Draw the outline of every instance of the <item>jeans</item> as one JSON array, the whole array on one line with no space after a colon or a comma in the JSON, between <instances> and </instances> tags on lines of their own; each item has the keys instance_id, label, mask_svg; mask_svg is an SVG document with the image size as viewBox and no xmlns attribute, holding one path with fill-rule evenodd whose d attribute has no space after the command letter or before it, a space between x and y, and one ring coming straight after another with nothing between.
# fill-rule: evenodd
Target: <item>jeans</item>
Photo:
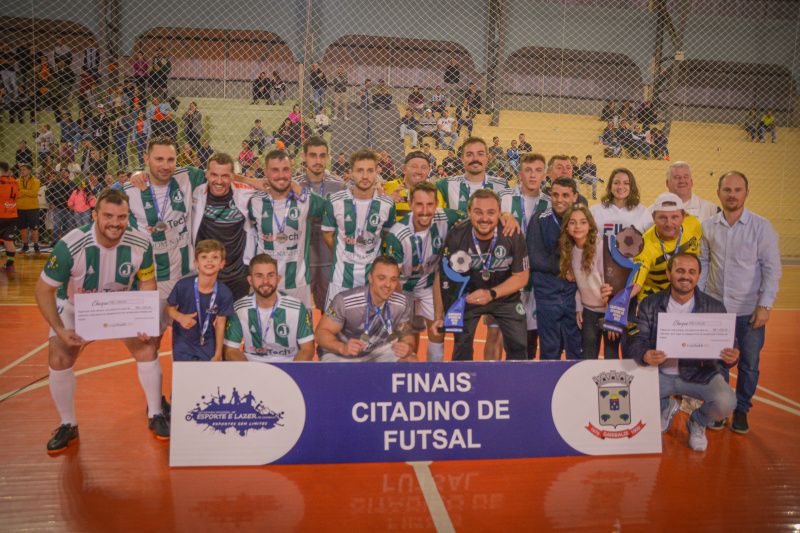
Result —
<instances>
[{"instance_id":1,"label":"jeans","mask_svg":"<svg viewBox=\"0 0 800 533\"><path fill-rule=\"evenodd\" d=\"M539 336L540 360L560 360L562 347L566 348L567 359L578 359L582 357L581 333L577 326L574 296L561 302L548 301L544 302L537 300L536 305L537 324Z\"/></svg>"},{"instance_id":2,"label":"jeans","mask_svg":"<svg viewBox=\"0 0 800 533\"><path fill-rule=\"evenodd\" d=\"M72 213L69 209L63 208L55 208L51 210L53 214L54 231L53 242L55 242L63 237L73 228L74 218Z\"/></svg>"},{"instance_id":3,"label":"jeans","mask_svg":"<svg viewBox=\"0 0 800 533\"><path fill-rule=\"evenodd\" d=\"M618 354L619 340L613 341L609 340L602 327L602 323L605 313L597 312L584 308L582 312L583 318L583 325L581 329L582 349L583 351L582 358L587 359L597 359L599 354L600 343L601 337L604 341L604 359L618 359Z\"/></svg>"},{"instance_id":4,"label":"jeans","mask_svg":"<svg viewBox=\"0 0 800 533\"><path fill-rule=\"evenodd\" d=\"M405 136L408 135L411 137L412 147L416 148L418 144L418 134L413 128L409 128L406 124L400 124L400 131L401 141L404 141Z\"/></svg>"},{"instance_id":5,"label":"jeans","mask_svg":"<svg viewBox=\"0 0 800 533\"><path fill-rule=\"evenodd\" d=\"M127 148L128 138L126 134L125 136L119 135L120 136L115 135L114 138L115 145L115 149L119 170L127 170L129 162L128 157L128 146Z\"/></svg>"},{"instance_id":6,"label":"jeans","mask_svg":"<svg viewBox=\"0 0 800 533\"><path fill-rule=\"evenodd\" d=\"M486 315L492 316L503 334L503 341L508 360L527 360L527 328L524 308L520 300L519 292L510 296L492 301L485 305L477 305L467 304L464 313L463 332L454 334L455 345L453 355L453 360L464 361L473 359L473 353L474 335L481 316Z\"/></svg>"},{"instance_id":7,"label":"jeans","mask_svg":"<svg viewBox=\"0 0 800 533\"><path fill-rule=\"evenodd\" d=\"M741 315L736 318L735 334L740 354L737 369L738 373L736 391L736 410L746 414L752 406L752 398L756 392L759 375L759 365L760 353L765 341L765 326L754 330L751 323L752 315ZM728 379L729 372L726 368L723 372L726 382Z\"/></svg>"},{"instance_id":8,"label":"jeans","mask_svg":"<svg viewBox=\"0 0 800 533\"><path fill-rule=\"evenodd\" d=\"M92 223L92 211L93 210L89 209L83 212L74 212L74 226L77 227L83 226Z\"/></svg>"},{"instance_id":9,"label":"jeans","mask_svg":"<svg viewBox=\"0 0 800 533\"><path fill-rule=\"evenodd\" d=\"M324 105L325 95L326 88L318 88L313 90L314 111L317 115Z\"/></svg>"},{"instance_id":10,"label":"jeans","mask_svg":"<svg viewBox=\"0 0 800 533\"><path fill-rule=\"evenodd\" d=\"M704 427L718 420L724 419L730 416L736 404L736 397L721 374L716 374L707 384L690 382L684 380L677 375L672 375L659 372L659 393L661 400L661 411L667 408L669 397L676 394L683 395L702 400L704 404L692 414L693 418Z\"/></svg>"},{"instance_id":11,"label":"jeans","mask_svg":"<svg viewBox=\"0 0 800 533\"><path fill-rule=\"evenodd\" d=\"M439 140L440 144L441 144L449 149L453 149L456 142L458 138L458 134L455 132L449 132L439 131ZM449 144L444 140L450 137L450 142Z\"/></svg>"}]
</instances>

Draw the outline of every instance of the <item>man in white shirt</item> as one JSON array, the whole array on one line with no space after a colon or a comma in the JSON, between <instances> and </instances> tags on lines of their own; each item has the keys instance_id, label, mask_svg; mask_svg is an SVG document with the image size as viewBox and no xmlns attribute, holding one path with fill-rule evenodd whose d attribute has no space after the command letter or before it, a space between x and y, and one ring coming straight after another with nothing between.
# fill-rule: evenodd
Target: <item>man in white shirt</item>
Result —
<instances>
[{"instance_id":1,"label":"man in white shirt","mask_svg":"<svg viewBox=\"0 0 800 533\"><path fill-rule=\"evenodd\" d=\"M437 122L437 126L440 144L447 149L453 149L458 138L458 134L454 128L455 119L449 116L448 109L443 109L442 112L441 117ZM449 144L447 141L449 139Z\"/></svg>"},{"instance_id":2,"label":"man in white shirt","mask_svg":"<svg viewBox=\"0 0 800 533\"><path fill-rule=\"evenodd\" d=\"M702 222L716 214L718 210L717 206L711 202L701 198L692 192L693 185L692 174L690 166L687 162L681 161L676 161L669 166L666 173L666 186L669 191L679 196L683 202L685 212L698 218Z\"/></svg>"}]
</instances>

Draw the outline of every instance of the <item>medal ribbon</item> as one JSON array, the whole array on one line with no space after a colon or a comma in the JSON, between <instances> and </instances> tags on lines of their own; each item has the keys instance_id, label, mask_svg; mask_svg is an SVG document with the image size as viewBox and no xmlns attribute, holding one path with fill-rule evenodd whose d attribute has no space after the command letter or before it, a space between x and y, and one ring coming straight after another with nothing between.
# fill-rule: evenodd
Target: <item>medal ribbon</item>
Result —
<instances>
[{"instance_id":1,"label":"medal ribbon","mask_svg":"<svg viewBox=\"0 0 800 533\"><path fill-rule=\"evenodd\" d=\"M268 321L265 328L262 325L260 313L259 308L256 301L256 294L253 294L253 306L256 312L255 313L257 321L258 327L259 332L262 334L261 338L261 342L259 348L264 348L266 343L267 334L270 326L270 324L273 320L274 316L279 304L279 295L276 299L273 305L269 320Z\"/></svg>"},{"instance_id":2,"label":"medal ribbon","mask_svg":"<svg viewBox=\"0 0 800 533\"><path fill-rule=\"evenodd\" d=\"M171 180L167 186L167 191L165 196L163 205L159 209L158 201L156 197L155 191L151 183L149 184L149 188L152 199L157 217L157 222L164 222L164 216L166 209L167 204L170 202L172 190L173 180Z\"/></svg>"},{"instance_id":3,"label":"medal ribbon","mask_svg":"<svg viewBox=\"0 0 800 533\"><path fill-rule=\"evenodd\" d=\"M493 253L497 242L498 236L498 232L496 227L494 233L489 249L486 254L486 259L484 259L484 254L481 252L479 243L473 227L471 231L473 242L477 253L481 259L483 263L483 270L490 271L492 261Z\"/></svg>"},{"instance_id":4,"label":"medal ribbon","mask_svg":"<svg viewBox=\"0 0 800 533\"><path fill-rule=\"evenodd\" d=\"M367 289L367 303L365 312L364 331L368 334L370 329L376 318L379 318L389 335L392 335L393 329L390 309L388 302L384 302L383 307L386 316L384 317L381 307L372 304L370 289ZM374 307L375 313L370 319L370 313Z\"/></svg>"},{"instance_id":5,"label":"medal ribbon","mask_svg":"<svg viewBox=\"0 0 800 533\"><path fill-rule=\"evenodd\" d=\"M211 317L212 313L210 311L213 307L217 296L219 282L215 282L208 308L209 311L204 318L203 317L203 310L200 303L199 282L199 277L194 279L194 293L197 311L197 324L200 331L200 341L203 345L205 335L210 325Z\"/></svg>"},{"instance_id":6,"label":"medal ribbon","mask_svg":"<svg viewBox=\"0 0 800 533\"><path fill-rule=\"evenodd\" d=\"M668 256L666 251L664 245L663 241L659 238L659 242L662 252L663 257L665 261L668 261L672 255L674 255L679 251L682 238L683 229L682 225L681 227L675 248L673 252Z\"/></svg>"}]
</instances>

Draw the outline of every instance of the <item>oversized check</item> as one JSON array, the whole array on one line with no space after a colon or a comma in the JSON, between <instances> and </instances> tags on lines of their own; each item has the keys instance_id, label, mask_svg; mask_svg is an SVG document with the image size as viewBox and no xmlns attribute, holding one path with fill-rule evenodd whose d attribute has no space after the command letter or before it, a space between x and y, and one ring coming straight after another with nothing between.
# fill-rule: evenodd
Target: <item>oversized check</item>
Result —
<instances>
[{"instance_id":1,"label":"oversized check","mask_svg":"<svg viewBox=\"0 0 800 533\"><path fill-rule=\"evenodd\" d=\"M159 336L159 291L130 291L128 292L107 292L75 294L74 298L76 334L87 340L117 339L135 337L141 332L154 337Z\"/></svg>"},{"instance_id":2,"label":"oversized check","mask_svg":"<svg viewBox=\"0 0 800 533\"><path fill-rule=\"evenodd\" d=\"M659 313L656 349L665 352L669 358L718 359L721 351L725 348L732 348L734 344L735 323L736 315L732 313Z\"/></svg>"}]
</instances>

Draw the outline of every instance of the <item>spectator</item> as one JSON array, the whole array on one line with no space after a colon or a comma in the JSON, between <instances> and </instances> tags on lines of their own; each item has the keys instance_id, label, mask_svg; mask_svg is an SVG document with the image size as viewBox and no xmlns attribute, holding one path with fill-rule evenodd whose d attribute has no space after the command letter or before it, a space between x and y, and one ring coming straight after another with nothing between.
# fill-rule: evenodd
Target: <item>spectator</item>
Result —
<instances>
[{"instance_id":1,"label":"spectator","mask_svg":"<svg viewBox=\"0 0 800 533\"><path fill-rule=\"evenodd\" d=\"M73 216L68 206L68 202L74 187L70 179L70 173L68 168L63 165L59 172L57 180L50 180L47 185L46 195L46 199L49 206L50 213L52 213L54 227L53 238L53 243L61 238L73 228Z\"/></svg>"},{"instance_id":2,"label":"spectator","mask_svg":"<svg viewBox=\"0 0 800 533\"><path fill-rule=\"evenodd\" d=\"M518 148L520 155L524 155L524 154L533 152L533 148L531 144L527 142L526 137L524 133L520 133L518 137L519 141L518 144Z\"/></svg>"},{"instance_id":3,"label":"spectator","mask_svg":"<svg viewBox=\"0 0 800 533\"><path fill-rule=\"evenodd\" d=\"M128 144L131 131L130 116L120 114L112 123L112 136L119 169L127 169L129 165L128 154Z\"/></svg>"},{"instance_id":4,"label":"spectator","mask_svg":"<svg viewBox=\"0 0 800 533\"><path fill-rule=\"evenodd\" d=\"M333 164L331 169L333 174L337 176L342 176L349 170L350 166L347 160L344 152L339 152L337 159Z\"/></svg>"},{"instance_id":5,"label":"spectator","mask_svg":"<svg viewBox=\"0 0 800 533\"><path fill-rule=\"evenodd\" d=\"M423 143L422 147L422 151L428 159L430 163L431 168L434 169L438 166L437 161L435 155L431 151L431 146L427 143ZM433 175L433 170L431 172Z\"/></svg>"},{"instance_id":6,"label":"spectator","mask_svg":"<svg viewBox=\"0 0 800 533\"><path fill-rule=\"evenodd\" d=\"M581 183L587 184L591 185L592 191L592 199L597 199L597 182L605 182L597 176L597 167L593 162L592 154L587 154L584 162L578 168L578 176ZM575 163L572 164L576 166Z\"/></svg>"},{"instance_id":7,"label":"spectator","mask_svg":"<svg viewBox=\"0 0 800 533\"><path fill-rule=\"evenodd\" d=\"M206 138L202 143L200 148L197 153L198 159L200 164L199 167L202 168L207 168L207 164L211 157L214 153L214 149L210 145L210 141Z\"/></svg>"},{"instance_id":8,"label":"spectator","mask_svg":"<svg viewBox=\"0 0 800 533\"><path fill-rule=\"evenodd\" d=\"M167 102L161 102L160 97L153 96L151 104L148 108L146 116L150 124L151 135L155 137L167 135L170 127L172 108Z\"/></svg>"},{"instance_id":9,"label":"spectator","mask_svg":"<svg viewBox=\"0 0 800 533\"><path fill-rule=\"evenodd\" d=\"M9 113L9 123L12 124L16 122L23 124L25 123L25 112L28 111L30 116L28 120L32 123L35 123L35 117L31 99L29 96L27 88L23 85L19 85L17 89L17 93L16 97L12 99L8 97L7 98Z\"/></svg>"},{"instance_id":10,"label":"spectator","mask_svg":"<svg viewBox=\"0 0 800 533\"><path fill-rule=\"evenodd\" d=\"M62 114L62 121L59 122L60 134L61 136L60 141L61 147L60 156L65 157L64 148L65 146L69 148L69 156L72 157L76 153L80 141L82 137L81 129L77 121L73 121L71 113L67 112Z\"/></svg>"},{"instance_id":11,"label":"spectator","mask_svg":"<svg viewBox=\"0 0 800 533\"><path fill-rule=\"evenodd\" d=\"M416 114L422 115L425 107L425 98L419 87L415 85L409 95L407 101L407 106Z\"/></svg>"},{"instance_id":12,"label":"spectator","mask_svg":"<svg viewBox=\"0 0 800 533\"><path fill-rule=\"evenodd\" d=\"M492 146L490 146L487 153L493 155L498 161L503 159L505 154L505 150L500 145L500 138L496 136L492 138Z\"/></svg>"},{"instance_id":13,"label":"spectator","mask_svg":"<svg viewBox=\"0 0 800 533\"><path fill-rule=\"evenodd\" d=\"M44 110L50 106L50 88L52 72L47 57L43 55L39 59L39 61L34 72L34 108Z\"/></svg>"},{"instance_id":14,"label":"spectator","mask_svg":"<svg viewBox=\"0 0 800 533\"><path fill-rule=\"evenodd\" d=\"M612 122L617 115L617 104L615 100L609 100L604 106L600 114L600 120L607 123Z\"/></svg>"},{"instance_id":15,"label":"spectator","mask_svg":"<svg viewBox=\"0 0 800 533\"><path fill-rule=\"evenodd\" d=\"M30 236L31 242L35 253L40 253L39 240L39 212L38 193L41 185L39 180L32 174L30 165L22 165L19 170L19 195L17 199L18 223L17 225L20 232L20 238L23 246L21 252L25 253L29 250L28 237Z\"/></svg>"},{"instance_id":16,"label":"spectator","mask_svg":"<svg viewBox=\"0 0 800 533\"><path fill-rule=\"evenodd\" d=\"M2 83L5 90L6 97L10 100L16 99L18 86L17 81L17 76L15 66L15 55L13 51L4 41L0 45L0 79L2 79Z\"/></svg>"},{"instance_id":17,"label":"spectator","mask_svg":"<svg viewBox=\"0 0 800 533\"><path fill-rule=\"evenodd\" d=\"M287 118L294 124L301 122L303 117L302 116L300 105L296 104L292 107L292 111Z\"/></svg>"},{"instance_id":18,"label":"spectator","mask_svg":"<svg viewBox=\"0 0 800 533\"><path fill-rule=\"evenodd\" d=\"M269 143L268 141L266 133L262 126L262 122L260 119L256 119L248 135L248 144L251 149L258 148L258 154L262 155L267 145L271 144L272 138Z\"/></svg>"},{"instance_id":19,"label":"spectator","mask_svg":"<svg viewBox=\"0 0 800 533\"><path fill-rule=\"evenodd\" d=\"M271 92L272 82L267 75L266 71L261 71L252 84L252 98L251 105L258 104L259 100L264 99L268 105L272 103Z\"/></svg>"},{"instance_id":20,"label":"spectator","mask_svg":"<svg viewBox=\"0 0 800 533\"><path fill-rule=\"evenodd\" d=\"M681 161L677 161L669 166L666 173L666 186L668 191L677 195L682 202L682 208L687 213L694 216L702 222L710 218L717 213L718 209L715 204L700 197L693 193L693 181L691 167L687 162Z\"/></svg>"},{"instance_id":21,"label":"spectator","mask_svg":"<svg viewBox=\"0 0 800 533\"><path fill-rule=\"evenodd\" d=\"M331 129L330 118L325 112L325 106L319 110L319 111L315 116L316 134L320 136Z\"/></svg>"},{"instance_id":22,"label":"spectator","mask_svg":"<svg viewBox=\"0 0 800 533\"><path fill-rule=\"evenodd\" d=\"M447 109L443 109L440 118L437 122L437 126L439 138L439 143L449 149L453 149L458 138L458 133L455 129L455 119L449 116ZM447 141L449 139L449 144Z\"/></svg>"},{"instance_id":23,"label":"spectator","mask_svg":"<svg viewBox=\"0 0 800 533\"><path fill-rule=\"evenodd\" d=\"M620 112L620 125L623 121L625 122L629 122L633 121L636 117L634 116L633 105L631 101L625 101Z\"/></svg>"},{"instance_id":24,"label":"spectator","mask_svg":"<svg viewBox=\"0 0 800 533\"><path fill-rule=\"evenodd\" d=\"M463 163L460 158L457 157L454 149L450 149L447 156L443 159L441 165L444 169L446 176L452 176L464 173Z\"/></svg>"},{"instance_id":25,"label":"spectator","mask_svg":"<svg viewBox=\"0 0 800 533\"><path fill-rule=\"evenodd\" d=\"M192 101L183 115L182 118L184 125L184 133L188 142L194 151L200 148L200 142L203 132L203 118L201 112L198 111L196 103Z\"/></svg>"},{"instance_id":26,"label":"spectator","mask_svg":"<svg viewBox=\"0 0 800 533\"><path fill-rule=\"evenodd\" d=\"M347 93L348 89L348 79L343 67L340 66L337 70L337 73L332 82L334 95L333 103L332 118L335 119L340 116L347 121L348 103Z\"/></svg>"},{"instance_id":27,"label":"spectator","mask_svg":"<svg viewBox=\"0 0 800 533\"><path fill-rule=\"evenodd\" d=\"M107 183L110 188L122 190L125 184L129 181L130 177L129 173L123 170L119 170L116 175L116 179L111 183ZM110 181L111 175L106 175L107 182Z\"/></svg>"},{"instance_id":28,"label":"spectator","mask_svg":"<svg viewBox=\"0 0 800 533\"><path fill-rule=\"evenodd\" d=\"M159 47L151 63L150 80L151 91L154 97L166 98L168 94L168 80L171 73L172 66L171 61L165 54L164 49Z\"/></svg>"},{"instance_id":29,"label":"spectator","mask_svg":"<svg viewBox=\"0 0 800 533\"><path fill-rule=\"evenodd\" d=\"M359 93L360 103L361 108L365 110L369 109L371 105L372 101L372 83L370 78L366 78L362 87Z\"/></svg>"},{"instance_id":30,"label":"spectator","mask_svg":"<svg viewBox=\"0 0 800 533\"><path fill-rule=\"evenodd\" d=\"M474 109L470 106L469 99L465 97L461 102L461 103L456 109L455 113L457 121L457 131L459 134L462 127L467 127L468 137L472 137L473 123L473 119L476 113Z\"/></svg>"},{"instance_id":31,"label":"spectator","mask_svg":"<svg viewBox=\"0 0 800 533\"><path fill-rule=\"evenodd\" d=\"M89 174L87 178L87 192L92 195L96 198L100 193L108 184L113 183L113 176L110 174L104 174L102 182L100 176L93 174Z\"/></svg>"},{"instance_id":32,"label":"spectator","mask_svg":"<svg viewBox=\"0 0 800 533\"><path fill-rule=\"evenodd\" d=\"M255 158L247 140L242 140L242 149L239 154L238 160L241 167L243 171L249 167L252 162Z\"/></svg>"},{"instance_id":33,"label":"spectator","mask_svg":"<svg viewBox=\"0 0 800 533\"><path fill-rule=\"evenodd\" d=\"M446 108L448 100L445 92L443 92L441 85L436 85L435 91L431 97L430 102L430 109L435 113L440 113Z\"/></svg>"},{"instance_id":34,"label":"spectator","mask_svg":"<svg viewBox=\"0 0 800 533\"><path fill-rule=\"evenodd\" d=\"M418 137L417 128L419 127L419 123L414 116L413 112L410 108L406 110L405 116L401 119L400 130L400 136L401 142L404 142L406 135L411 137L412 148L416 150L418 143Z\"/></svg>"},{"instance_id":35,"label":"spectator","mask_svg":"<svg viewBox=\"0 0 800 533\"><path fill-rule=\"evenodd\" d=\"M91 223L92 219L91 214L96 202L95 196L87 189L88 185L85 180L81 180L76 188L73 189L67 202L67 205L73 214L73 223L75 227L80 227Z\"/></svg>"},{"instance_id":36,"label":"spectator","mask_svg":"<svg viewBox=\"0 0 800 533\"><path fill-rule=\"evenodd\" d=\"M147 60L141 52L136 52L133 57L133 60L131 65L132 71L132 77L139 94L140 95L145 95L147 90L148 75L149 69L149 64Z\"/></svg>"},{"instance_id":37,"label":"spectator","mask_svg":"<svg viewBox=\"0 0 800 533\"><path fill-rule=\"evenodd\" d=\"M657 118L655 110L650 100L644 100L642 103L637 115L638 120L641 124L643 130L648 131L653 123L657 122Z\"/></svg>"},{"instance_id":38,"label":"spectator","mask_svg":"<svg viewBox=\"0 0 800 533\"><path fill-rule=\"evenodd\" d=\"M771 110L767 110L761 119L759 133L759 141L763 143L765 140L765 133L768 132L771 134L772 143L776 143L776 130L775 119L773 115Z\"/></svg>"},{"instance_id":39,"label":"spectator","mask_svg":"<svg viewBox=\"0 0 800 533\"><path fill-rule=\"evenodd\" d=\"M186 142L182 146L181 150L177 157L177 166L179 167L200 166L196 163L197 157L196 153L190 143ZM247 148L249 150L249 146L247 142L243 140L243 148ZM252 151L249 151L250 158L248 164L254 157ZM242 163L241 156L240 152L240 163ZM244 164L241 165L244 169Z\"/></svg>"},{"instance_id":40,"label":"spectator","mask_svg":"<svg viewBox=\"0 0 800 533\"><path fill-rule=\"evenodd\" d=\"M433 114L431 109L426 109L424 115L420 119L418 123L418 131L422 138L428 136L433 138L438 141L436 133L437 131L437 122Z\"/></svg>"},{"instance_id":41,"label":"spectator","mask_svg":"<svg viewBox=\"0 0 800 533\"><path fill-rule=\"evenodd\" d=\"M520 154L518 149L516 140L512 140L509 148L506 153L506 157L509 164L513 170L515 174L519 173Z\"/></svg>"},{"instance_id":42,"label":"spectator","mask_svg":"<svg viewBox=\"0 0 800 533\"><path fill-rule=\"evenodd\" d=\"M104 154L100 150L93 146L89 151L89 156L83 169L87 175L104 176L107 172L107 161Z\"/></svg>"},{"instance_id":43,"label":"spectator","mask_svg":"<svg viewBox=\"0 0 800 533\"><path fill-rule=\"evenodd\" d=\"M384 79L380 79L374 90L373 97L373 103L376 108L383 109L390 109L393 99L391 92L392 91Z\"/></svg>"},{"instance_id":44,"label":"spectator","mask_svg":"<svg viewBox=\"0 0 800 533\"><path fill-rule=\"evenodd\" d=\"M76 75L71 68L62 60L57 62L55 71L53 75L52 91L50 100L50 104L55 116L55 120L60 123L63 119L63 112L68 106L75 82Z\"/></svg>"},{"instance_id":45,"label":"spectator","mask_svg":"<svg viewBox=\"0 0 800 533\"><path fill-rule=\"evenodd\" d=\"M78 94L78 102L79 110L84 111L89 111L95 106L95 98L96 80L90 71L84 67L81 72L79 79Z\"/></svg>"},{"instance_id":46,"label":"spectator","mask_svg":"<svg viewBox=\"0 0 800 533\"><path fill-rule=\"evenodd\" d=\"M397 177L395 174L395 167L393 161L391 157L387 151L383 151L379 153L378 169L379 173L384 182L393 180Z\"/></svg>"},{"instance_id":47,"label":"spectator","mask_svg":"<svg viewBox=\"0 0 800 533\"><path fill-rule=\"evenodd\" d=\"M471 82L468 89L465 94L465 98L469 101L470 106L476 113L480 113L482 108L482 98L481 93L474 82Z\"/></svg>"},{"instance_id":48,"label":"spectator","mask_svg":"<svg viewBox=\"0 0 800 533\"><path fill-rule=\"evenodd\" d=\"M458 90L458 86L460 82L460 69L456 57L451 57L444 71L443 81L446 88L447 88L447 92L454 101L457 99Z\"/></svg>"},{"instance_id":49,"label":"spectator","mask_svg":"<svg viewBox=\"0 0 800 533\"><path fill-rule=\"evenodd\" d=\"M655 128L651 128L650 132L651 136L651 154L654 159L662 159L668 161L670 160L668 146L668 139L661 129Z\"/></svg>"},{"instance_id":50,"label":"spectator","mask_svg":"<svg viewBox=\"0 0 800 533\"><path fill-rule=\"evenodd\" d=\"M606 126L599 139L600 143L604 146L604 153L605 157L619 157L621 152L622 146L618 139L615 126L613 122L609 121Z\"/></svg>"},{"instance_id":51,"label":"spectator","mask_svg":"<svg viewBox=\"0 0 800 533\"><path fill-rule=\"evenodd\" d=\"M139 165L140 168L144 168L144 155L150 134L150 123L146 118L144 112L139 111L136 116L133 129L133 137Z\"/></svg>"},{"instance_id":52,"label":"spectator","mask_svg":"<svg viewBox=\"0 0 800 533\"><path fill-rule=\"evenodd\" d=\"M325 102L325 95L328 83L326 75L321 69L318 63L313 63L311 67L309 81L313 92L314 114L319 113Z\"/></svg>"},{"instance_id":53,"label":"spectator","mask_svg":"<svg viewBox=\"0 0 800 533\"><path fill-rule=\"evenodd\" d=\"M89 72L96 82L98 82L100 78L100 74L99 69L101 60L99 50L92 46L90 46L84 49L83 58L83 67Z\"/></svg>"},{"instance_id":54,"label":"spectator","mask_svg":"<svg viewBox=\"0 0 800 533\"><path fill-rule=\"evenodd\" d=\"M40 128L39 133L35 138L38 156L38 163L46 167L50 167L50 159L52 147L55 143L55 138L52 132L49 124L43 124Z\"/></svg>"},{"instance_id":55,"label":"spectator","mask_svg":"<svg viewBox=\"0 0 800 533\"><path fill-rule=\"evenodd\" d=\"M33 153L28 146L26 141L22 138L19 142L18 147L15 153L15 166L18 170L21 165L27 165L32 168L34 158Z\"/></svg>"},{"instance_id":56,"label":"spectator","mask_svg":"<svg viewBox=\"0 0 800 533\"><path fill-rule=\"evenodd\" d=\"M631 148L630 152L633 157L637 157L641 156L647 159L650 155L650 146L647 141L647 136L640 125L636 124L633 128L633 130L630 135L631 144Z\"/></svg>"},{"instance_id":57,"label":"spectator","mask_svg":"<svg viewBox=\"0 0 800 533\"><path fill-rule=\"evenodd\" d=\"M286 97L286 83L281 78L278 71L273 71L273 76L271 85L272 89L272 102L278 105L282 105Z\"/></svg>"}]
</instances>

